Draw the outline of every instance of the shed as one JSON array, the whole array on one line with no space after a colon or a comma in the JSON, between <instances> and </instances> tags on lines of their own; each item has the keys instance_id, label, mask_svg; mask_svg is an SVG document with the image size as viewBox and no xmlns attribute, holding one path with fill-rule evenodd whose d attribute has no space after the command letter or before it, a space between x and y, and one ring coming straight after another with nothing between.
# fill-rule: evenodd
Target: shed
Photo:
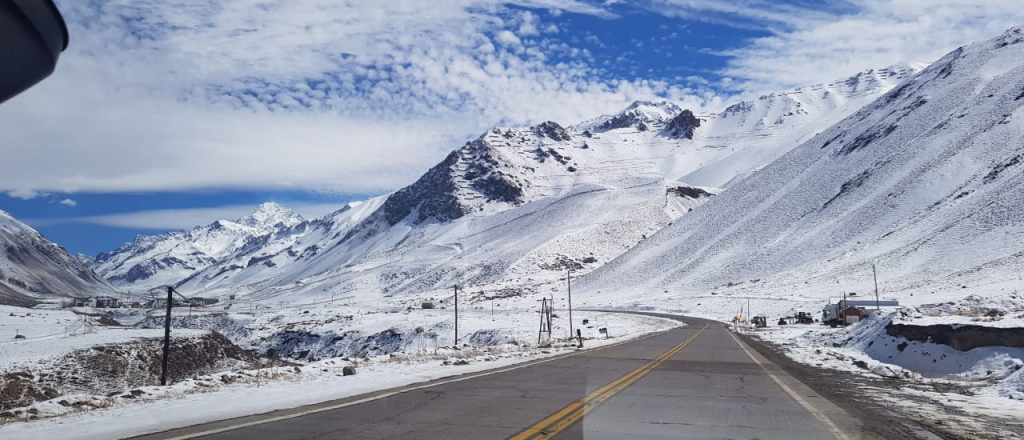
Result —
<instances>
[{"instance_id":1,"label":"shed","mask_svg":"<svg viewBox=\"0 0 1024 440\"><path fill-rule=\"evenodd\" d=\"M862 320L870 314L863 309L856 307L850 306L840 311L839 315L839 319L847 324L851 324L856 323Z\"/></svg>"}]
</instances>

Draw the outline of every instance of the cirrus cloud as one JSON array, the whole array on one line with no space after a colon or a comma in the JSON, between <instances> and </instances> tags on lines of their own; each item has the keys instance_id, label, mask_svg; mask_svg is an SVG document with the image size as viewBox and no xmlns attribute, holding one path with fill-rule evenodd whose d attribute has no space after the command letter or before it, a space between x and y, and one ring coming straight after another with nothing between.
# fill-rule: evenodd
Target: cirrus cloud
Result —
<instances>
[{"instance_id":1,"label":"cirrus cloud","mask_svg":"<svg viewBox=\"0 0 1024 440\"><path fill-rule=\"evenodd\" d=\"M190 229L198 225L206 225L218 220L230 220L239 219L251 214L257 206L237 204L211 207L149 210L88 216L24 219L25 223L37 228L66 224L83 224L142 230L181 230ZM288 207L308 219L317 218L340 208L336 203L289 203Z\"/></svg>"},{"instance_id":2,"label":"cirrus cloud","mask_svg":"<svg viewBox=\"0 0 1024 440\"><path fill-rule=\"evenodd\" d=\"M771 35L749 41L746 45L718 53L728 58L727 67L718 72L737 81L724 88L749 96L829 81L868 69L885 67L897 63L930 63L960 46L995 37L1011 27L1024 23L1024 9L1018 0L849 0L830 2L793 3L744 0L725 2L698 0L650 0L647 4L650 9L666 15L717 22L727 26L752 27L769 31Z\"/></svg>"}]
</instances>

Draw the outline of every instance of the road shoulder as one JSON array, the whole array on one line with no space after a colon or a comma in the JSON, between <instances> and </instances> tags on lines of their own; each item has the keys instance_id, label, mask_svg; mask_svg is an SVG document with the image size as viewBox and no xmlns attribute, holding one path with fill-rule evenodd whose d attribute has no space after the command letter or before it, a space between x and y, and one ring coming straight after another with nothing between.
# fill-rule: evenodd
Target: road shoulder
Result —
<instances>
[{"instance_id":1,"label":"road shoulder","mask_svg":"<svg viewBox=\"0 0 1024 440\"><path fill-rule=\"evenodd\" d=\"M933 427L925 427L876 401L859 389L865 378L847 372L821 368L796 362L788 357L776 347L747 335L737 334L738 338L759 355L787 374L794 386L809 390L821 396L827 403L861 421L861 438L897 439L928 439L967 440L967 438L954 433L940 432Z\"/></svg>"}]
</instances>

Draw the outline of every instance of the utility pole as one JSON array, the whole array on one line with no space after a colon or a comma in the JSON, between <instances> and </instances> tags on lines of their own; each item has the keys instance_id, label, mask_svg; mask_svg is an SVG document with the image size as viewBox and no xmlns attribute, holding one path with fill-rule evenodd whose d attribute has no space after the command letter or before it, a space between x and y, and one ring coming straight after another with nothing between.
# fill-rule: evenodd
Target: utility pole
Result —
<instances>
[{"instance_id":1,"label":"utility pole","mask_svg":"<svg viewBox=\"0 0 1024 440\"><path fill-rule=\"evenodd\" d=\"M454 293L455 315L455 346L458 347L458 295L458 286L456 285L452 287L454 287Z\"/></svg>"},{"instance_id":2,"label":"utility pole","mask_svg":"<svg viewBox=\"0 0 1024 440\"><path fill-rule=\"evenodd\" d=\"M171 317L174 287L167 286L167 299L165 323L165 331L163 349L161 377L161 386L165 386L167 383L167 370L169 353L170 333Z\"/></svg>"},{"instance_id":3,"label":"utility pole","mask_svg":"<svg viewBox=\"0 0 1024 440\"><path fill-rule=\"evenodd\" d=\"M747 323L749 324L751 321L750 299L750 297L747 297L747 312L748 318Z\"/></svg>"},{"instance_id":4,"label":"utility pole","mask_svg":"<svg viewBox=\"0 0 1024 440\"><path fill-rule=\"evenodd\" d=\"M572 310L571 299L571 267L567 271L568 302L569 326L570 337L572 336L573 332Z\"/></svg>"},{"instance_id":5,"label":"utility pole","mask_svg":"<svg viewBox=\"0 0 1024 440\"><path fill-rule=\"evenodd\" d=\"M877 312L880 308L879 303L879 295L877 279L877 274L875 264L872 264L873 277L874 281L875 290L876 298L876 310Z\"/></svg>"}]
</instances>

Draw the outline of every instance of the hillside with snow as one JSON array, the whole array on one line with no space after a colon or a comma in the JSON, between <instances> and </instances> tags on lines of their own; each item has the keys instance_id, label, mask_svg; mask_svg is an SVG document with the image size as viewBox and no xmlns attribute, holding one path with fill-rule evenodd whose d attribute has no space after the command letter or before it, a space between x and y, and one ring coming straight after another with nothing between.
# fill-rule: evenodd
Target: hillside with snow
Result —
<instances>
[{"instance_id":1,"label":"hillside with snow","mask_svg":"<svg viewBox=\"0 0 1024 440\"><path fill-rule=\"evenodd\" d=\"M108 295L118 290L96 274L77 258L69 255L65 249L51 242L29 226L17 220L4 211L0 211L0 304L27 305L42 301L78 296Z\"/></svg>"},{"instance_id":2,"label":"hillside with snow","mask_svg":"<svg viewBox=\"0 0 1024 440\"><path fill-rule=\"evenodd\" d=\"M260 205L252 214L237 220L220 220L208 225L196 227L188 231L176 231L154 236L141 235L115 250L101 253L89 262L98 273L114 284L134 290L144 290L165 285L174 284L242 248L258 246L278 235L289 234L291 229L306 221L291 210L269 202Z\"/></svg>"},{"instance_id":3,"label":"hillside with snow","mask_svg":"<svg viewBox=\"0 0 1024 440\"><path fill-rule=\"evenodd\" d=\"M320 298L350 294L431 294L457 283L509 296L536 292L571 268L579 275L599 267L705 202L786 151L884 93L915 71L908 65L866 71L846 79L738 103L718 114L696 114L669 102L637 102L622 111L566 127L551 121L530 127L492 129L452 153L408 187L267 236L215 253L193 250L193 237L182 233L140 238L126 249L97 257L98 268L115 282L133 289L160 283L176 283L181 291L215 295L237 294L280 299L294 296Z\"/></svg>"},{"instance_id":4,"label":"hillside with snow","mask_svg":"<svg viewBox=\"0 0 1024 440\"><path fill-rule=\"evenodd\" d=\"M650 303L672 296L687 308L726 317L740 309L741 302L723 297L750 296L780 300L822 299L845 291L872 292L872 264L876 264L883 295L912 303L936 302L972 293L988 296L1017 290L1024 263L1024 252L1019 245L1024 237L1024 69L1024 30L1015 27L998 38L957 49L847 118L817 134L776 161L729 187L725 192L580 281L580 290L614 302L637 292L651 292Z\"/></svg>"}]
</instances>

